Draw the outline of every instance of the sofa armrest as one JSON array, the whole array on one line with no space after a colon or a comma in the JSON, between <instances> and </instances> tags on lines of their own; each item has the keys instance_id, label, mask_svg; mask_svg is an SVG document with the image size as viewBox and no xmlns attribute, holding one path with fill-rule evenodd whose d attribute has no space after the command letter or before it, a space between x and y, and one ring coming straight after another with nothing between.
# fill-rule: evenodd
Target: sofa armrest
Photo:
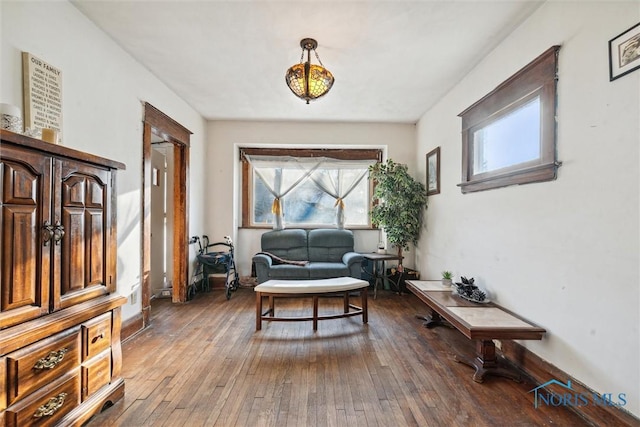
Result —
<instances>
[{"instance_id":1,"label":"sofa armrest","mask_svg":"<svg viewBox=\"0 0 640 427\"><path fill-rule=\"evenodd\" d=\"M361 264L363 258L362 254L355 252L348 252L343 255L342 260L342 261L345 265L350 266L357 263L357 264Z\"/></svg>"},{"instance_id":2,"label":"sofa armrest","mask_svg":"<svg viewBox=\"0 0 640 427\"><path fill-rule=\"evenodd\" d=\"M259 284L264 282L268 280L269 274L269 270L272 265L272 258L264 254L257 254L253 256L252 260L255 266L257 279Z\"/></svg>"},{"instance_id":3,"label":"sofa armrest","mask_svg":"<svg viewBox=\"0 0 640 427\"><path fill-rule=\"evenodd\" d=\"M361 266L363 258L362 254L355 252L348 252L343 255L342 259L344 264L348 267L350 272L350 276L356 278L361 278L362 274L362 266Z\"/></svg>"}]
</instances>

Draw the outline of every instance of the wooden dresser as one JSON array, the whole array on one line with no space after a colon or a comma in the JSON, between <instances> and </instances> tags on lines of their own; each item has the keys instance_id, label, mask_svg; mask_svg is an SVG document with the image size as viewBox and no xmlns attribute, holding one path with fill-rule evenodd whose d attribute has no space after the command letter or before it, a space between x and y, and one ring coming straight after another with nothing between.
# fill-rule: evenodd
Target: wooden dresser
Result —
<instances>
[{"instance_id":1,"label":"wooden dresser","mask_svg":"<svg viewBox=\"0 0 640 427\"><path fill-rule=\"evenodd\" d=\"M0 165L0 426L24 426L81 425L97 412L124 396L124 381L121 375L121 307L127 299L116 294L116 171L124 168L124 164L7 131L1 129Z\"/></svg>"}]
</instances>

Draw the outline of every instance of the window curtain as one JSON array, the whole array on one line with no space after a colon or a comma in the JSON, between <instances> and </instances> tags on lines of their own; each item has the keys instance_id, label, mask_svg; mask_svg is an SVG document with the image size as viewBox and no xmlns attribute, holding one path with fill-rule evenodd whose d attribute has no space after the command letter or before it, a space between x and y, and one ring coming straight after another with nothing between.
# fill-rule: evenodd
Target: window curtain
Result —
<instances>
[{"instance_id":1,"label":"window curtain","mask_svg":"<svg viewBox=\"0 0 640 427\"><path fill-rule=\"evenodd\" d=\"M284 213L281 199L298 185L310 176L322 163L323 159L313 158L296 158L288 156L284 156L275 158L272 156L248 155L244 156L251 165L258 178L262 181L269 192L275 197L271 209L274 216L274 230L280 230L284 229ZM284 172L288 175L285 180L283 176Z\"/></svg>"},{"instance_id":2,"label":"window curtain","mask_svg":"<svg viewBox=\"0 0 640 427\"><path fill-rule=\"evenodd\" d=\"M336 200L334 207L336 207L336 225L338 229L344 229L345 219L344 214L345 204L344 200L368 174L368 166L374 163L373 161L342 161L330 159L330 168L320 170L316 170L310 175L310 179L323 191L328 194Z\"/></svg>"}]
</instances>

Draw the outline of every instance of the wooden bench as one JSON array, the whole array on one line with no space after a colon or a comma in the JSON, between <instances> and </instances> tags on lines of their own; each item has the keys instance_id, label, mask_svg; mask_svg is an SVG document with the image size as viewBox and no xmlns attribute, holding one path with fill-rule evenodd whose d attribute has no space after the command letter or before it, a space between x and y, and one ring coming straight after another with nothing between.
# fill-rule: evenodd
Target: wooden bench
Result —
<instances>
[{"instance_id":1,"label":"wooden bench","mask_svg":"<svg viewBox=\"0 0 640 427\"><path fill-rule=\"evenodd\" d=\"M313 330L317 331L317 324L319 320L332 319L362 315L364 324L368 323L367 300L369 282L349 277L341 277L340 278L309 280L269 280L255 287L256 297L256 331L261 330L262 321L313 321ZM311 297L313 301L313 316L287 317L275 317L275 297L300 297ZM344 312L334 314L318 315L318 297L331 294L343 294ZM360 290L361 300L361 307L349 303L349 293ZM268 297L269 303L269 309L263 313L263 297Z\"/></svg>"},{"instance_id":2,"label":"wooden bench","mask_svg":"<svg viewBox=\"0 0 640 427\"><path fill-rule=\"evenodd\" d=\"M427 320L426 327L431 328L442 324L444 320L461 332L468 338L476 341L476 357L472 359L456 356L456 361L469 365L475 369L473 380L477 382L483 382L485 375L495 375L507 377L519 381L520 377L517 372L498 365L495 346L493 339L541 340L546 330L493 303L477 303L465 300L452 292L454 288L442 286L441 281L406 281L407 288L413 293L431 309L432 315L428 318L420 317Z\"/></svg>"}]
</instances>

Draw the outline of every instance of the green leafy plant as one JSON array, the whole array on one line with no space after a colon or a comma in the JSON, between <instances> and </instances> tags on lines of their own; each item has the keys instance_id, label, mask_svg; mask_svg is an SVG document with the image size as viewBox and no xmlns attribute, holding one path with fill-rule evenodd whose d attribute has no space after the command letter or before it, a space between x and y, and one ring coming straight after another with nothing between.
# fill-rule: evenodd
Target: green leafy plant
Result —
<instances>
[{"instance_id":1,"label":"green leafy plant","mask_svg":"<svg viewBox=\"0 0 640 427\"><path fill-rule=\"evenodd\" d=\"M444 271L440 274L442 274L442 278L445 279L451 280L453 277L453 273L450 271Z\"/></svg>"},{"instance_id":2,"label":"green leafy plant","mask_svg":"<svg viewBox=\"0 0 640 427\"><path fill-rule=\"evenodd\" d=\"M397 247L399 256L402 256L402 249L409 250L409 243L416 244L420 234L423 218L423 212L427 205L427 197L425 185L415 180L408 172L407 165L396 163L390 158L386 163L377 163L369 167L370 179L374 179L375 185L373 196L374 205L371 214L371 219L374 226L384 228L388 241Z\"/></svg>"}]
</instances>

